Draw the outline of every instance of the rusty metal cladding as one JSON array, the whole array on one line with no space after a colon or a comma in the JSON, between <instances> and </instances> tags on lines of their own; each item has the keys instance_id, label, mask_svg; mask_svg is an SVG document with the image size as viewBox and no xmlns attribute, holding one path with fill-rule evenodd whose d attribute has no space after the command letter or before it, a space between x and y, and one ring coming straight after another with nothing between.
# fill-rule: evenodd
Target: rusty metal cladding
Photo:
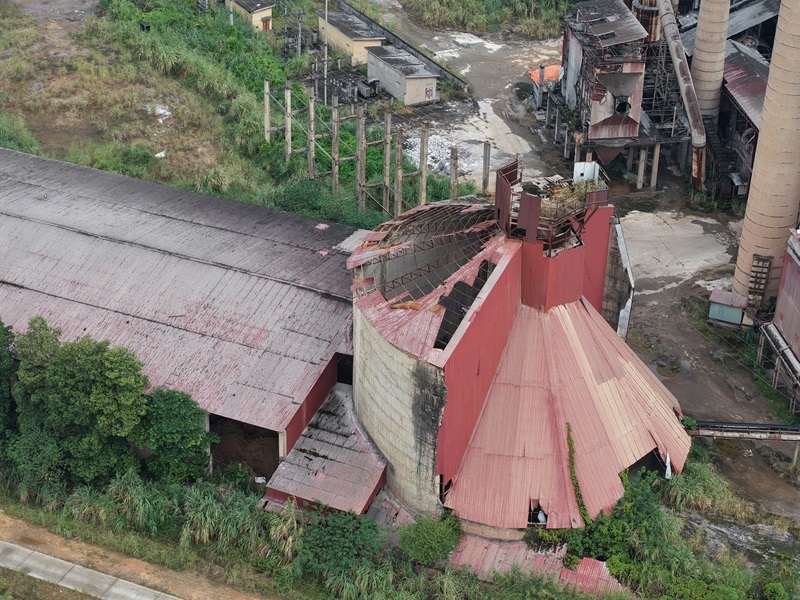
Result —
<instances>
[{"instance_id":1,"label":"rusty metal cladding","mask_svg":"<svg viewBox=\"0 0 800 600\"><path fill-rule=\"evenodd\" d=\"M754 255L772 258L771 267L763 297L765 303L777 293L789 229L796 226L798 213L798 192L800 185L800 71L797 67L800 62L800 5L796 2L782 2L780 9L759 135L734 279L733 291L747 296Z\"/></svg>"},{"instance_id":2,"label":"rusty metal cladding","mask_svg":"<svg viewBox=\"0 0 800 600\"><path fill-rule=\"evenodd\" d=\"M778 15L780 0L756 0L752 2L733 3L728 20L727 38L733 37ZM687 55L692 56L694 51L695 41L698 31L697 27L683 29L681 39Z\"/></svg>"},{"instance_id":3,"label":"rusty metal cladding","mask_svg":"<svg viewBox=\"0 0 800 600\"><path fill-rule=\"evenodd\" d=\"M728 20L730 8L730 0L703 0L700 6L697 27L697 34L691 68L691 74L698 100L699 107L702 115L718 120L727 41Z\"/></svg>"},{"instance_id":4,"label":"rusty metal cladding","mask_svg":"<svg viewBox=\"0 0 800 600\"><path fill-rule=\"evenodd\" d=\"M268 483L266 495L268 499L281 501L288 497L294 498L298 501L319 502L334 509L364 514L383 483L386 463L361 429L353 410L352 401L352 387L341 384L337 384L285 459L280 464Z\"/></svg>"},{"instance_id":5,"label":"rusty metal cladding","mask_svg":"<svg viewBox=\"0 0 800 600\"><path fill-rule=\"evenodd\" d=\"M641 40L647 38L647 32L621 0L588 0L575 5L577 20L586 24L586 33L595 38L599 47L604 48Z\"/></svg>"},{"instance_id":6,"label":"rusty metal cladding","mask_svg":"<svg viewBox=\"0 0 800 600\"><path fill-rule=\"evenodd\" d=\"M349 279L344 267L346 255L335 248L355 232L351 228L189 192L139 180L0 149L0 318L22 332L31 316L39 314L62 329L65 340L87 335L133 349L141 361L152 386L167 386L190 392L203 410L274 431L284 431L339 347L351 313Z\"/></svg>"},{"instance_id":7,"label":"rusty metal cladding","mask_svg":"<svg viewBox=\"0 0 800 600\"><path fill-rule=\"evenodd\" d=\"M592 518L614 506L624 492L618 474L654 450L664 460L669 452L673 468L681 471L691 443L677 416L679 409L675 398L585 300L558 306L545 313L529 307L521 306L486 402L461 465L445 503L459 518L503 529L526 528L532 501L547 514L547 528L577 527L583 524L570 477L568 435L569 424L574 450L576 474L586 508Z\"/></svg>"},{"instance_id":8,"label":"rusty metal cladding","mask_svg":"<svg viewBox=\"0 0 800 600\"><path fill-rule=\"evenodd\" d=\"M660 21L658 11L657 0L632 0L631 8L634 15L647 32L647 42L652 43L657 42L662 38L663 32Z\"/></svg>"},{"instance_id":9,"label":"rusty metal cladding","mask_svg":"<svg viewBox=\"0 0 800 600\"><path fill-rule=\"evenodd\" d=\"M565 568L560 557L554 554L547 555L527 546L525 542L505 542L472 535L464 535L449 560L453 568L461 568L465 564L482 580L492 582L496 573L504 573L514 568L519 568L522 572L555 578L565 585L574 586L586 594L603 594L609 592L623 592L625 588L611 575L605 563L591 558L583 558L573 570Z\"/></svg>"},{"instance_id":10,"label":"rusty metal cladding","mask_svg":"<svg viewBox=\"0 0 800 600\"><path fill-rule=\"evenodd\" d=\"M706 133L701 113L686 57L681 40L671 0L658 0L659 13L664 35L667 41L681 95L689 121L693 150L692 180L694 189L699 190L704 189Z\"/></svg>"},{"instance_id":11,"label":"rusty metal cladding","mask_svg":"<svg viewBox=\"0 0 800 600\"><path fill-rule=\"evenodd\" d=\"M745 117L758 129L760 126L769 73L769 63L755 50L733 41L728 41L726 53L724 76L725 88L731 98Z\"/></svg>"}]
</instances>

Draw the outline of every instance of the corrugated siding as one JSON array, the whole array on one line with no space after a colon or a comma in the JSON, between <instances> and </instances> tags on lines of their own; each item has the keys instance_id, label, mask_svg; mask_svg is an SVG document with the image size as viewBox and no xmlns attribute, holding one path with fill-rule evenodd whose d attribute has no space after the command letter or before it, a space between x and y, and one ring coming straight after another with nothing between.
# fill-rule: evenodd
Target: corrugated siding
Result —
<instances>
[{"instance_id":1,"label":"corrugated siding","mask_svg":"<svg viewBox=\"0 0 800 600\"><path fill-rule=\"evenodd\" d=\"M566 423L570 423L575 453L575 471L587 509L592 517L613 507L624 492L618 473L657 448L663 458L668 450L674 469L681 471L691 443L677 417L678 406L673 396L612 330L588 302L578 301L543 312L526 306L521 307L476 429L446 502L459 517L499 528L526 528L530 501L538 501L548 517L548 528L574 527L582 524L569 472Z\"/></svg>"},{"instance_id":2,"label":"corrugated siding","mask_svg":"<svg viewBox=\"0 0 800 600\"><path fill-rule=\"evenodd\" d=\"M748 120L758 129L761 124L761 118L769 73L769 65L758 52L732 41L728 41L724 66L724 72L725 88Z\"/></svg>"},{"instance_id":3,"label":"corrugated siding","mask_svg":"<svg viewBox=\"0 0 800 600\"><path fill-rule=\"evenodd\" d=\"M520 302L520 282L518 274L521 262L521 245L517 245L509 255L499 262L487 284L475 300L468 316L462 323L448 346L444 374L448 395L438 436L437 453L437 472L443 475L445 483L455 476L493 380Z\"/></svg>"},{"instance_id":4,"label":"corrugated siding","mask_svg":"<svg viewBox=\"0 0 800 600\"><path fill-rule=\"evenodd\" d=\"M586 558L581 559L574 571L563 567L562 560L564 552L560 550L553 553L543 554L527 547L526 542L504 542L482 538L472 535L467 535L462 537L449 562L455 568L466 566L484 581L492 581L495 573L505 573L516 565L522 572L553 577L565 584L574 586L584 593L593 594L616 591L624 591L624 587L612 577L605 563L594 559Z\"/></svg>"},{"instance_id":5,"label":"corrugated siding","mask_svg":"<svg viewBox=\"0 0 800 600\"><path fill-rule=\"evenodd\" d=\"M215 414L276 431L284 431L340 345L351 310L344 257L332 248L354 230L84 168L0 150L0 319L22 331L30 317L39 314L62 329L65 340L87 335L131 348L142 361L151 386L169 386L189 392L203 409Z\"/></svg>"},{"instance_id":6,"label":"corrugated siding","mask_svg":"<svg viewBox=\"0 0 800 600\"><path fill-rule=\"evenodd\" d=\"M787 341L796 356L800 356L800 267L794 258L791 252L787 252L785 256L774 320L775 325Z\"/></svg>"}]
</instances>

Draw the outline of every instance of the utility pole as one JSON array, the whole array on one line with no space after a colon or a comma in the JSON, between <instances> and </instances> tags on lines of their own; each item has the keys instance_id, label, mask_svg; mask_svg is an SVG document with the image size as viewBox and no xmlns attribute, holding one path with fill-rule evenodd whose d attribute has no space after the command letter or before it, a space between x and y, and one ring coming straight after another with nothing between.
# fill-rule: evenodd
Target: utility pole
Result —
<instances>
[{"instance_id":1,"label":"utility pole","mask_svg":"<svg viewBox=\"0 0 800 600\"><path fill-rule=\"evenodd\" d=\"M387 110L384 115L384 135L383 156L384 160L383 185L383 208L387 215L390 209L390 188L391 166L391 113Z\"/></svg>"},{"instance_id":2,"label":"utility pole","mask_svg":"<svg viewBox=\"0 0 800 600\"><path fill-rule=\"evenodd\" d=\"M450 168L450 199L456 200L458 194L457 190L458 164L458 150L456 146L451 147Z\"/></svg>"},{"instance_id":3,"label":"utility pole","mask_svg":"<svg viewBox=\"0 0 800 600\"><path fill-rule=\"evenodd\" d=\"M395 135L395 170L394 193L394 215L396 219L403 211L402 199L403 201L402 192L403 170L402 164L403 160L403 151L402 147L403 141L403 132L402 128L397 128Z\"/></svg>"},{"instance_id":4,"label":"utility pole","mask_svg":"<svg viewBox=\"0 0 800 600\"><path fill-rule=\"evenodd\" d=\"M329 25L328 20L328 0L325 0L325 34L324 45L323 86L324 94L323 96L325 105L327 105L328 99L327 101L328 68L328 29Z\"/></svg>"},{"instance_id":5,"label":"utility pole","mask_svg":"<svg viewBox=\"0 0 800 600\"><path fill-rule=\"evenodd\" d=\"M420 156L419 171L420 175L419 184L419 205L421 206L426 204L427 181L428 159L428 133L429 123L424 121L421 137L420 150Z\"/></svg>"},{"instance_id":6,"label":"utility pole","mask_svg":"<svg viewBox=\"0 0 800 600\"><path fill-rule=\"evenodd\" d=\"M339 118L338 95L333 95L332 100L332 139L331 150L332 174L332 191L334 195L338 193L339 185Z\"/></svg>"}]
</instances>

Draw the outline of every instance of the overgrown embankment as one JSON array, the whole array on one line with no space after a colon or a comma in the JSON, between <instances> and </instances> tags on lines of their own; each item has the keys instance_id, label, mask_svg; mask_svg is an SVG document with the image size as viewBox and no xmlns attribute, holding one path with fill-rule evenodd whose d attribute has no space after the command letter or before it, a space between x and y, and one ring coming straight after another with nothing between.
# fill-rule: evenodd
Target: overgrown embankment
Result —
<instances>
[{"instance_id":1,"label":"overgrown embankment","mask_svg":"<svg viewBox=\"0 0 800 600\"><path fill-rule=\"evenodd\" d=\"M287 62L275 54L278 42L274 34L255 30L237 16L230 27L226 11L215 3L207 13L198 14L193 0L101 1L101 17L87 17L83 30L68 51L48 46L48 33L43 26L24 16L11 0L0 0L0 145L63 160L242 201L279 208L370 229L388 217L371 202L361 214L355 200L355 170L352 163L342 163L339 195L331 192L329 180L308 181L305 156L298 153L286 162L282 134L275 135L271 144L263 139L263 81L268 80L275 90L285 85L287 76L301 77L310 64L305 55ZM380 181L383 175L382 149L370 146L367 153L366 181ZM342 124L340 146L343 157L356 150L354 121ZM450 193L447 183L429 175L428 201L442 200ZM302 108L307 99L296 84L292 109ZM404 197L412 204L415 199L415 186L408 182L404 184ZM321 106L317 112L319 121L330 120L330 110ZM294 133L296 148L306 144L299 126ZM379 127L370 129L371 140L383 138ZM318 172L330 168L320 156ZM467 194L473 189L462 185L460 191ZM407 173L416 168L408 163Z\"/></svg>"},{"instance_id":2,"label":"overgrown embankment","mask_svg":"<svg viewBox=\"0 0 800 600\"><path fill-rule=\"evenodd\" d=\"M569 0L526 0L441 0L434 2L423 0L409 0L403 4L413 15L425 25L432 28L462 29L475 32L496 31L507 28L519 35L536 39L546 39L560 37L562 33L561 17L572 9L573 2Z\"/></svg>"}]
</instances>

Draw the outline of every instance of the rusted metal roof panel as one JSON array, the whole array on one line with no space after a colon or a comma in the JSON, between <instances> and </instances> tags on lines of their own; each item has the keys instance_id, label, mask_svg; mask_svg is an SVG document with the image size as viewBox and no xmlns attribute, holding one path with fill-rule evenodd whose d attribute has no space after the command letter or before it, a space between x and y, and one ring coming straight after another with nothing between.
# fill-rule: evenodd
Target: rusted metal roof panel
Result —
<instances>
[{"instance_id":1,"label":"rusted metal roof panel","mask_svg":"<svg viewBox=\"0 0 800 600\"><path fill-rule=\"evenodd\" d=\"M647 37L647 32L635 17L622 0L588 0L575 5L577 21L581 24L585 24L585 32L589 35L594 37L597 44L602 48L641 40Z\"/></svg>"},{"instance_id":2,"label":"rusted metal roof panel","mask_svg":"<svg viewBox=\"0 0 800 600\"><path fill-rule=\"evenodd\" d=\"M352 387L341 384L337 384L284 461L280 464L267 485L267 497L275 496L276 501L288 497L311 502L316 501L342 511L351 510L358 514L366 512L379 488L383 484L386 463L360 428L352 407Z\"/></svg>"},{"instance_id":3,"label":"rusted metal roof panel","mask_svg":"<svg viewBox=\"0 0 800 600\"><path fill-rule=\"evenodd\" d=\"M563 549L552 553L544 554L528 547L525 542L506 542L488 539L472 535L464 535L448 561L455 568L461 568L465 565L484 581L492 581L495 573L505 573L515 566L519 567L523 572L557 578L560 582L577 587L580 591L590 594L601 594L605 592L621 592L625 589L610 573L605 563L594 559L584 558L579 562L574 571L563 567Z\"/></svg>"},{"instance_id":4,"label":"rusted metal roof panel","mask_svg":"<svg viewBox=\"0 0 800 600\"><path fill-rule=\"evenodd\" d=\"M736 42L728 41L724 69L724 88L745 116L756 128L760 128L762 111L766 92L769 73L769 65L763 57L756 51Z\"/></svg>"},{"instance_id":5,"label":"rusted metal roof panel","mask_svg":"<svg viewBox=\"0 0 800 600\"><path fill-rule=\"evenodd\" d=\"M0 319L22 331L30 317L39 314L62 329L65 340L87 335L131 348L142 361L151 386L169 386L189 392L203 409L215 414L276 431L283 431L337 350L342 347L351 312L345 256L332 250L352 229L221 200L85 168L0 150ZM292 255L305 271L290 263Z\"/></svg>"},{"instance_id":6,"label":"rusted metal roof panel","mask_svg":"<svg viewBox=\"0 0 800 600\"><path fill-rule=\"evenodd\" d=\"M586 301L578 301L543 312L526 306L521 306L481 415L446 503L459 517L495 527L520 529L527 526L529 505L538 503L547 515L547 526L555 529L582 525L570 476L567 427L569 423L575 456L575 471L587 510L592 517L613 507L624 492L618 474L654 449L664 458L668 451L674 468L681 471L691 443L676 415L681 411L676 400Z\"/></svg>"},{"instance_id":7,"label":"rusted metal roof panel","mask_svg":"<svg viewBox=\"0 0 800 600\"><path fill-rule=\"evenodd\" d=\"M60 229L71 229L88 234L253 274L312 289L351 301L350 279L344 268L346 254L336 250L336 246L356 231L351 227L205 195L83 167L0 149L0 198L2 211L36 222L48 223Z\"/></svg>"},{"instance_id":8,"label":"rusted metal roof panel","mask_svg":"<svg viewBox=\"0 0 800 600\"><path fill-rule=\"evenodd\" d=\"M758 25L771 18L777 17L780 5L780 0L756 0L746 4L741 4L731 8L729 19L727 37L730 38ZM680 35L684 49L688 56L692 55L697 32L695 16L695 26L682 31ZM683 24L688 19L681 19Z\"/></svg>"}]
</instances>

